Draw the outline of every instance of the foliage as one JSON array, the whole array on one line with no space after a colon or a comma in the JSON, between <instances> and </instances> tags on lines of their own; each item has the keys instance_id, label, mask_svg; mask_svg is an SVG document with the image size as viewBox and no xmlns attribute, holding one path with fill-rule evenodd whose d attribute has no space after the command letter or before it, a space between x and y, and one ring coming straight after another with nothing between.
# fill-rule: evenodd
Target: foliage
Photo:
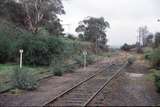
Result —
<instances>
[{"instance_id":1,"label":"foliage","mask_svg":"<svg viewBox=\"0 0 160 107\"><path fill-rule=\"evenodd\" d=\"M135 62L136 58L134 57L129 57L128 60L128 65L131 65Z\"/></svg>"},{"instance_id":2,"label":"foliage","mask_svg":"<svg viewBox=\"0 0 160 107\"><path fill-rule=\"evenodd\" d=\"M110 26L108 22L106 21L105 20L103 17L98 18L92 17L87 17L89 18L82 20L84 21L81 21L79 26L76 28L76 32L80 33L81 34L80 37L83 41L84 40L89 41L94 43L98 45L95 45L101 48L104 48L101 46L105 46L107 42L106 36L107 36L105 32L106 28L109 28Z\"/></svg>"},{"instance_id":3,"label":"foliage","mask_svg":"<svg viewBox=\"0 0 160 107\"><path fill-rule=\"evenodd\" d=\"M160 92L160 71L158 70L154 70L155 74L154 72L154 76L155 78L154 79L156 87L157 87L157 91Z\"/></svg>"},{"instance_id":4,"label":"foliage","mask_svg":"<svg viewBox=\"0 0 160 107\"><path fill-rule=\"evenodd\" d=\"M154 49L150 48L146 47L145 49L144 47L144 57L146 60L150 60L151 58L150 57L153 50Z\"/></svg>"},{"instance_id":5,"label":"foliage","mask_svg":"<svg viewBox=\"0 0 160 107\"><path fill-rule=\"evenodd\" d=\"M70 34L69 33L67 37L72 40L76 40L76 37L74 35Z\"/></svg>"},{"instance_id":6,"label":"foliage","mask_svg":"<svg viewBox=\"0 0 160 107\"><path fill-rule=\"evenodd\" d=\"M51 61L52 56L57 55L63 54L64 46L63 41L60 39L50 36L49 35L47 32L48 31L44 32L42 27L42 32L38 32L37 34L34 34L30 32L23 30L10 23L5 22L7 21L2 21L0 24L0 46L0 63L11 62L17 62L19 57L19 49L23 49L24 51L23 57L24 64L31 65L49 65Z\"/></svg>"},{"instance_id":7,"label":"foliage","mask_svg":"<svg viewBox=\"0 0 160 107\"><path fill-rule=\"evenodd\" d=\"M24 51L24 62L25 64L34 65L49 65L51 64L51 60L54 55L61 55L63 52L63 42L59 39L52 37L43 38L43 37L34 36L34 37L33 37L26 36L22 37L20 41L21 43L19 45L19 49L23 49Z\"/></svg>"},{"instance_id":8,"label":"foliage","mask_svg":"<svg viewBox=\"0 0 160 107\"><path fill-rule=\"evenodd\" d=\"M153 52L147 54L147 56L146 56L149 61L151 62L152 66L157 68L160 67L160 48L156 48L158 49L154 49Z\"/></svg>"},{"instance_id":9,"label":"foliage","mask_svg":"<svg viewBox=\"0 0 160 107\"><path fill-rule=\"evenodd\" d=\"M61 0L19 0L19 2L18 2L15 0L4 0L4 3L2 0L0 6L1 8L0 13L2 13L0 16L12 22L13 22L19 26L35 33L39 30L39 27L46 25L49 31L51 31L50 29L52 29L53 31L55 34L55 31L56 31L56 34L62 31L62 27L60 23L59 19L57 16L57 14L64 14L64 8L62 3ZM56 28L56 30L55 30L54 30L52 28ZM58 32L57 30L58 29Z\"/></svg>"},{"instance_id":10,"label":"foliage","mask_svg":"<svg viewBox=\"0 0 160 107\"><path fill-rule=\"evenodd\" d=\"M121 50L128 51L130 50L130 46L129 45L125 43L121 48Z\"/></svg>"},{"instance_id":11,"label":"foliage","mask_svg":"<svg viewBox=\"0 0 160 107\"><path fill-rule=\"evenodd\" d=\"M19 28L19 31L18 28L17 30L15 26L10 23L6 23L8 22L2 20L2 22L0 24L0 29L1 27L0 32L0 39L1 37L0 42L0 62L3 63L8 62L6 61L11 61L15 59L16 52L15 51L17 50L16 47L17 46L16 37L20 35L21 32Z\"/></svg>"},{"instance_id":12,"label":"foliage","mask_svg":"<svg viewBox=\"0 0 160 107\"><path fill-rule=\"evenodd\" d=\"M160 75L155 75L155 84L158 90L159 93L160 91Z\"/></svg>"},{"instance_id":13,"label":"foliage","mask_svg":"<svg viewBox=\"0 0 160 107\"><path fill-rule=\"evenodd\" d=\"M28 69L24 68L23 69L17 68L15 68L14 73L13 73L11 78L12 78L13 85L18 88L20 89L27 90L33 90L37 88L38 87L38 83L36 79L33 75L29 73Z\"/></svg>"},{"instance_id":14,"label":"foliage","mask_svg":"<svg viewBox=\"0 0 160 107\"><path fill-rule=\"evenodd\" d=\"M84 62L84 55L78 55L80 56L76 56L75 59L76 63L82 66L83 66ZM89 64L91 64L95 61L94 56L89 54L89 55L86 56L86 62L87 66Z\"/></svg>"},{"instance_id":15,"label":"foliage","mask_svg":"<svg viewBox=\"0 0 160 107\"><path fill-rule=\"evenodd\" d=\"M55 66L53 70L54 75L57 76L62 76L63 74L63 68L60 67L62 66Z\"/></svg>"},{"instance_id":16,"label":"foliage","mask_svg":"<svg viewBox=\"0 0 160 107\"><path fill-rule=\"evenodd\" d=\"M64 66L65 72L73 73L75 68L76 68L76 64L69 64Z\"/></svg>"},{"instance_id":17,"label":"foliage","mask_svg":"<svg viewBox=\"0 0 160 107\"><path fill-rule=\"evenodd\" d=\"M64 56L63 54L64 59L67 58L72 58L75 57L73 56L78 54L81 53L81 49L82 45L79 41L74 41L70 39L63 38L61 39L65 45L64 46Z\"/></svg>"},{"instance_id":18,"label":"foliage","mask_svg":"<svg viewBox=\"0 0 160 107\"><path fill-rule=\"evenodd\" d=\"M56 76L62 76L64 71L63 65L64 65L63 57L55 56L54 57L52 60L52 62L50 66L50 72L51 72Z\"/></svg>"},{"instance_id":19,"label":"foliage","mask_svg":"<svg viewBox=\"0 0 160 107\"><path fill-rule=\"evenodd\" d=\"M148 35L147 36L145 39L146 39L145 45L148 46L152 46L153 42L153 36L154 38L153 34L150 34Z\"/></svg>"},{"instance_id":20,"label":"foliage","mask_svg":"<svg viewBox=\"0 0 160 107\"><path fill-rule=\"evenodd\" d=\"M156 48L160 46L160 33L159 32L155 34L155 46Z\"/></svg>"}]
</instances>

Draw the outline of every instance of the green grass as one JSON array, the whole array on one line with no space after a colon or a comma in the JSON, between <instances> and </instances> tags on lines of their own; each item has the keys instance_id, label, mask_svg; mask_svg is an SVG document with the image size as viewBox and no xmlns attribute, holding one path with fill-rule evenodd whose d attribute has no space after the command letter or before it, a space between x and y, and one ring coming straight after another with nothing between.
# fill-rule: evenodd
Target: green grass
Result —
<instances>
[{"instance_id":1,"label":"green grass","mask_svg":"<svg viewBox=\"0 0 160 107\"><path fill-rule=\"evenodd\" d=\"M9 81L9 79L12 73L13 73L13 70L15 67L19 67L17 65L9 64L0 64L0 83L2 83L8 81ZM26 68L30 70L28 71L32 73L31 74L38 76L44 75L44 73L48 73L47 70L48 72L48 68L46 67L35 67L23 66Z\"/></svg>"},{"instance_id":2,"label":"green grass","mask_svg":"<svg viewBox=\"0 0 160 107\"><path fill-rule=\"evenodd\" d=\"M20 67L19 66L12 64L0 64L0 92L7 89L12 87L12 86L9 81L10 81L10 78L12 74L14 71L13 69L16 67ZM47 76L51 75L48 69L48 67L36 67L26 66L22 66L25 68L30 69L27 71L32 72L30 73L34 75L39 79L40 79Z\"/></svg>"},{"instance_id":3,"label":"green grass","mask_svg":"<svg viewBox=\"0 0 160 107\"><path fill-rule=\"evenodd\" d=\"M9 80L11 74L12 74L14 67L16 67L16 65L4 64L0 64L0 83L2 83Z\"/></svg>"}]
</instances>

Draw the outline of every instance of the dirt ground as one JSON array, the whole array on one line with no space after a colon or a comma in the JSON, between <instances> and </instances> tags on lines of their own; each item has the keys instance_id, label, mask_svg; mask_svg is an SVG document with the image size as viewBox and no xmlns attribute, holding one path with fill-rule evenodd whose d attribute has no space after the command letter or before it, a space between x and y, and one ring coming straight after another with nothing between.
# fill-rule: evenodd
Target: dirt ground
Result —
<instances>
[{"instance_id":1,"label":"dirt ground","mask_svg":"<svg viewBox=\"0 0 160 107\"><path fill-rule=\"evenodd\" d=\"M156 106L160 104L160 93L159 95L156 91L156 88L153 81L146 79L146 76L150 73L148 69L147 70L148 66L146 64L139 61L136 61L133 65L125 69L122 74L113 81L112 81L108 87L105 87L105 88L102 93L99 94L97 98L92 101L91 105L106 106Z\"/></svg>"}]
</instances>

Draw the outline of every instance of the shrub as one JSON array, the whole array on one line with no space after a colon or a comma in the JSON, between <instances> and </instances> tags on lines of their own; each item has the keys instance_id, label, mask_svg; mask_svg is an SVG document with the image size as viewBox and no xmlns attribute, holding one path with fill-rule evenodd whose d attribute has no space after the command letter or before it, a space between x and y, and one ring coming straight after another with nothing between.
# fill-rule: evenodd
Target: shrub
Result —
<instances>
[{"instance_id":1,"label":"shrub","mask_svg":"<svg viewBox=\"0 0 160 107\"><path fill-rule=\"evenodd\" d=\"M159 68L160 66L160 48L159 48L157 49L156 49L152 52L151 53L149 56L149 60L152 64L153 67Z\"/></svg>"},{"instance_id":2,"label":"shrub","mask_svg":"<svg viewBox=\"0 0 160 107\"><path fill-rule=\"evenodd\" d=\"M50 72L54 74L56 76L62 76L64 71L64 62L62 57L58 56L54 56L53 60L52 58L52 63L50 65Z\"/></svg>"},{"instance_id":3,"label":"shrub","mask_svg":"<svg viewBox=\"0 0 160 107\"><path fill-rule=\"evenodd\" d=\"M160 92L160 75L156 74L158 75L155 75L155 84L157 88L158 92Z\"/></svg>"},{"instance_id":4,"label":"shrub","mask_svg":"<svg viewBox=\"0 0 160 107\"><path fill-rule=\"evenodd\" d=\"M157 47L156 48L160 46L160 33L158 31L155 35L155 46L153 47Z\"/></svg>"},{"instance_id":5,"label":"shrub","mask_svg":"<svg viewBox=\"0 0 160 107\"><path fill-rule=\"evenodd\" d=\"M92 64L95 60L94 56L90 54L88 55L87 56L87 64Z\"/></svg>"},{"instance_id":6,"label":"shrub","mask_svg":"<svg viewBox=\"0 0 160 107\"><path fill-rule=\"evenodd\" d=\"M65 72L73 73L75 68L76 68L76 64L68 64L70 65L66 65L64 66Z\"/></svg>"},{"instance_id":7,"label":"shrub","mask_svg":"<svg viewBox=\"0 0 160 107\"><path fill-rule=\"evenodd\" d=\"M54 55L59 55L63 54L63 43L60 39L52 37L39 37L33 36L29 37L25 36L22 38L22 42L19 44L19 48L25 49L24 50L24 63L28 65L49 65L51 64L51 60Z\"/></svg>"},{"instance_id":8,"label":"shrub","mask_svg":"<svg viewBox=\"0 0 160 107\"><path fill-rule=\"evenodd\" d=\"M16 55L15 51L17 50L16 47L17 46L15 38L14 40L13 37L9 37L12 35L7 35L9 34L1 30L0 31L0 63L5 63L5 62L14 60L14 59Z\"/></svg>"},{"instance_id":9,"label":"shrub","mask_svg":"<svg viewBox=\"0 0 160 107\"><path fill-rule=\"evenodd\" d=\"M62 76L63 74L63 68L59 66L55 67L54 66L53 72L55 76Z\"/></svg>"},{"instance_id":10,"label":"shrub","mask_svg":"<svg viewBox=\"0 0 160 107\"><path fill-rule=\"evenodd\" d=\"M78 55L80 56L75 57L75 62L80 65L83 66L84 62L84 56L82 55ZM86 57L86 64L92 64L95 60L93 55L88 54Z\"/></svg>"},{"instance_id":11,"label":"shrub","mask_svg":"<svg viewBox=\"0 0 160 107\"><path fill-rule=\"evenodd\" d=\"M121 48L121 50L128 51L130 51L130 46L128 44L124 44Z\"/></svg>"},{"instance_id":12,"label":"shrub","mask_svg":"<svg viewBox=\"0 0 160 107\"><path fill-rule=\"evenodd\" d=\"M129 58L128 59L128 65L131 65L135 62L136 58L135 57L131 57Z\"/></svg>"},{"instance_id":13,"label":"shrub","mask_svg":"<svg viewBox=\"0 0 160 107\"><path fill-rule=\"evenodd\" d=\"M81 51L81 43L80 45L78 41L68 40L70 39L65 39L63 38L62 40L64 44L64 54L65 58L69 59L67 58L73 58L75 54L76 55L79 54Z\"/></svg>"},{"instance_id":14,"label":"shrub","mask_svg":"<svg viewBox=\"0 0 160 107\"><path fill-rule=\"evenodd\" d=\"M153 52L153 49L151 48L146 47L145 49L144 47L144 57L146 60L150 60L152 58L150 57L152 52Z\"/></svg>"},{"instance_id":15,"label":"shrub","mask_svg":"<svg viewBox=\"0 0 160 107\"><path fill-rule=\"evenodd\" d=\"M16 68L15 67L14 74L13 72L11 79L12 77L13 86L14 86L20 89L27 90L33 90L37 88L38 87L38 83L36 79L28 70L29 69L23 68L24 69Z\"/></svg>"},{"instance_id":16,"label":"shrub","mask_svg":"<svg viewBox=\"0 0 160 107\"><path fill-rule=\"evenodd\" d=\"M151 53L145 53L144 56L145 59L147 60L151 60Z\"/></svg>"},{"instance_id":17,"label":"shrub","mask_svg":"<svg viewBox=\"0 0 160 107\"><path fill-rule=\"evenodd\" d=\"M64 44L62 40L61 39L49 36L49 33L48 33L42 29L36 34L34 34L25 30L23 30L20 28L11 23L9 23L5 21L1 21L0 24L0 63L11 62L17 62L17 61L19 57L19 49L23 49L24 50L23 57L24 64L31 65L49 65L51 62L52 56L57 55L63 54L64 50Z\"/></svg>"},{"instance_id":18,"label":"shrub","mask_svg":"<svg viewBox=\"0 0 160 107\"><path fill-rule=\"evenodd\" d=\"M77 39L74 35L70 34L69 33L67 37L72 40L76 40Z\"/></svg>"}]
</instances>

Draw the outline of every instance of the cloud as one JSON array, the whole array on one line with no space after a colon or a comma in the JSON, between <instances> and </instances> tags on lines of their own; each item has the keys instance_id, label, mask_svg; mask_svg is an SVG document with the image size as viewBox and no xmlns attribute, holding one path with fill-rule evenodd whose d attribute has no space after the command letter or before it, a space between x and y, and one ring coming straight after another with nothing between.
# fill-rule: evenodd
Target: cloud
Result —
<instances>
[{"instance_id":1,"label":"cloud","mask_svg":"<svg viewBox=\"0 0 160 107\"><path fill-rule=\"evenodd\" d=\"M68 0L63 2L66 11L66 15L60 17L64 21L61 23L67 23L71 24L70 28L68 30L66 27L66 31L69 32L75 33L74 29L78 26L78 22L88 16L101 17L101 16L105 17L106 20L110 22L111 26L111 28L109 32L109 41L110 45L121 45L126 42L131 43L135 43L136 41L137 32L137 28L142 25L148 25L151 31L155 32L159 30L160 26L160 22L159 25L156 21L156 20L160 15L159 11L160 9L158 5L160 2L159 0Z\"/></svg>"}]
</instances>

